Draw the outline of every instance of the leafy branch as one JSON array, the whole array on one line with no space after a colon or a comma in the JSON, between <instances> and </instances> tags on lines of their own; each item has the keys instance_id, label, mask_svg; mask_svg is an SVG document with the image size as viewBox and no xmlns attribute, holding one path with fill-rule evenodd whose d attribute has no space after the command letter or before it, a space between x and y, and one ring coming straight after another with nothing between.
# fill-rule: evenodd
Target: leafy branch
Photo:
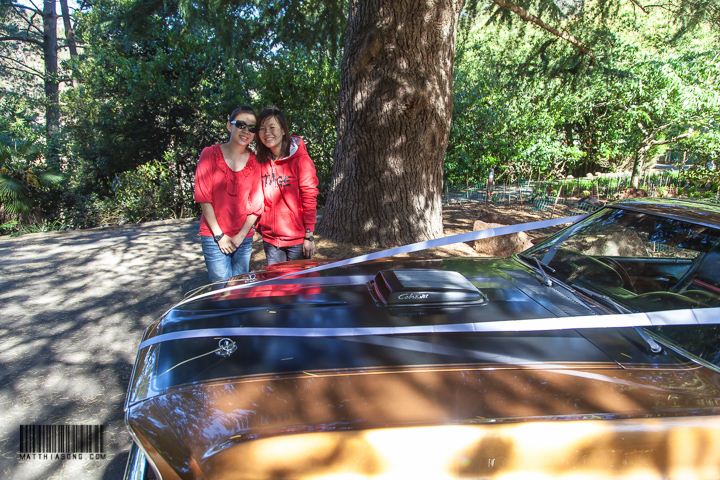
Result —
<instances>
[{"instance_id":1,"label":"leafy branch","mask_svg":"<svg viewBox=\"0 0 720 480\"><path fill-rule=\"evenodd\" d=\"M5 65L4 69L16 71L23 73L27 73L44 79L45 74L44 72L31 68L27 64L9 56L0 54L0 58L4 61L10 62L18 65L23 68L14 67L9 65Z\"/></svg>"},{"instance_id":2,"label":"leafy branch","mask_svg":"<svg viewBox=\"0 0 720 480\"><path fill-rule=\"evenodd\" d=\"M572 45L584 54L590 56L594 61L595 57L594 52L582 44L578 39L566 32L562 32L541 20L540 18L532 14L525 9L506 0L492 0L500 7L509 10L517 15L525 21L536 25L555 36L564 40Z\"/></svg>"}]
</instances>

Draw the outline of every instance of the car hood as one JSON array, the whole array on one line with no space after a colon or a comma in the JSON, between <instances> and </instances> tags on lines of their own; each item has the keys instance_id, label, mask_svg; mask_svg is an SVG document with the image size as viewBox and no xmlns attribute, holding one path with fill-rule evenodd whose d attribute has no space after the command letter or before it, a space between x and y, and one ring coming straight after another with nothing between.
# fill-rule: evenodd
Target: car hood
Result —
<instances>
[{"instance_id":1,"label":"car hood","mask_svg":"<svg viewBox=\"0 0 720 480\"><path fill-rule=\"evenodd\" d=\"M268 336L238 335L230 338L235 349L226 356L218 355L220 337L185 338L155 343L140 350L128 394L127 421L137 439L161 470L199 478L211 471L233 473L251 441L284 437L290 434L310 435L321 445L337 448L349 441L341 432L407 428L509 424L523 421L648 419L663 417L720 414L720 382L716 375L668 350L653 355L633 329L599 329L497 333L443 333L440 327L436 332L404 335L306 336ZM286 329L371 328L420 325L442 326L472 322L590 315L597 313L562 288L542 286L537 274L515 259L400 259L369 262L256 285L257 281L314 266L318 262L299 262L237 278L225 290L202 292L171 310L147 329L144 341L169 333L228 327ZM371 294L369 283L380 270L429 269L460 272L482 292L483 300L472 304L380 306ZM271 473L244 478L288 478ZM276 448L301 448L287 444Z\"/></svg>"},{"instance_id":2,"label":"car hood","mask_svg":"<svg viewBox=\"0 0 720 480\"><path fill-rule=\"evenodd\" d=\"M594 311L564 288L550 288L542 285L537 274L520 262L510 259L479 260L457 259L404 259L392 261L376 261L263 282L278 276L315 266L318 262L294 262L237 278L218 291L208 288L170 310L146 330L143 340L180 333L186 336L194 331L218 329L309 329L362 329L368 331L390 327L441 326L508 320L522 320L579 315L594 315ZM288 337L242 337L231 339L243 345L252 339L254 347L245 347L231 358L249 353L250 357L242 359L246 368L241 372L222 368L242 362L220 362L211 369L203 359L178 364L218 348L218 338L192 338L165 342L140 350L140 357L153 364L153 368L136 372L129 399L131 403L176 386L238 375L253 375L269 372L289 372L333 368L350 368L374 366L360 360L364 357L356 348L347 347L348 340L323 336L307 339ZM478 289L482 297L480 302L421 305L382 305L371 293L371 282L381 270L410 271L419 269L460 272ZM530 333L522 341L518 335L507 335L509 344L505 347L492 342L466 359L468 352L452 356L456 362L496 359L500 362L524 364L555 361L577 361L590 358L611 362L617 361L591 345L559 351L577 352L577 356L557 357L557 345L545 347L538 339L544 334ZM275 361L266 357L260 362L251 361L270 351L268 345L282 345L292 360ZM414 357L396 359L399 364L425 362L429 359ZM367 344L388 342L379 336L364 337ZM315 349L327 351L327 355L317 355ZM563 339L574 334L564 332Z\"/></svg>"},{"instance_id":3,"label":"car hood","mask_svg":"<svg viewBox=\"0 0 720 480\"><path fill-rule=\"evenodd\" d=\"M626 335L636 340L632 329L582 330L494 333L445 333L443 327L475 323L595 315L599 311L576 298L567 288L543 286L538 274L515 259L463 259L410 259L378 261L274 280L268 283L260 282L280 275L312 267L317 262L290 262L277 269L269 268L250 276L238 277L222 290L201 292L167 312L146 330L143 341L151 341L157 337L179 335L179 339L160 342L140 350L128 397L128 405L178 387L229 378L271 374L280 375L316 371L475 363L486 363L520 367L560 364L591 364L624 368L632 364L648 365L668 362L662 356L652 355L641 339L636 348L628 349ZM418 305L381 305L371 293L371 282L379 271L410 271L419 269L460 272L481 292L482 302ZM236 350L225 358L217 353L221 336L213 334L229 329L238 333L230 338ZM389 327L422 327L429 327L430 333L399 335L379 334ZM332 334L333 329L359 332L349 337ZM272 334L281 330L300 333ZM254 335L259 329L271 334ZM193 332L204 333L195 339Z\"/></svg>"}]
</instances>

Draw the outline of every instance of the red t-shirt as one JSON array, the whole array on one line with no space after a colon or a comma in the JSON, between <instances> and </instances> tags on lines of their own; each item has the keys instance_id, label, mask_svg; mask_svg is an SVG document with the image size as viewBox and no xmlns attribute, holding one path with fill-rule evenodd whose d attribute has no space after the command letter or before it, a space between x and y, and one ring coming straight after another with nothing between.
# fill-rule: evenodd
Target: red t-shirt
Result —
<instances>
[{"instance_id":1,"label":"red t-shirt","mask_svg":"<svg viewBox=\"0 0 720 480\"><path fill-rule=\"evenodd\" d=\"M204 148L201 153L195 176L195 200L199 203L211 203L219 226L225 235L232 236L236 235L245 223L247 215L260 215L263 210L263 194L260 181L260 167L252 151L245 167L241 171L233 172L226 163L219 144ZM199 234L203 236L214 236L204 217L201 216ZM252 228L247 237L254 235Z\"/></svg>"}]
</instances>

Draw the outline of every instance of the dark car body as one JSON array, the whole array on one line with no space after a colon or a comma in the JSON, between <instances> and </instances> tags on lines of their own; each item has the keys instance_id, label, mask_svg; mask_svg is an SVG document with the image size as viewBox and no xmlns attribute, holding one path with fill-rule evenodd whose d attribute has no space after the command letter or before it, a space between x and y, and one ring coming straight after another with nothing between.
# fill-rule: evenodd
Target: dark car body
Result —
<instances>
[{"instance_id":1,"label":"dark car body","mask_svg":"<svg viewBox=\"0 0 720 480\"><path fill-rule=\"evenodd\" d=\"M720 288L712 277L695 284L688 271L713 273L720 226L719 207L676 200L642 200L614 204L519 255L508 258L388 258L302 274L322 261L289 262L233 279L220 291L207 287L168 311L145 331L128 393L125 418L135 441L126 477L143 478L147 457L153 473L167 479L451 478L720 478L720 359L715 358L718 334L714 320ZM592 241L591 249L617 241L619 255L585 255L575 233L613 220L634 233ZM633 317L655 311L658 318L697 314L706 324L641 328L604 328L602 321ZM596 321L578 328L491 329L505 322L572 320ZM627 246L635 236L648 243L640 248ZM294 271L295 276L265 281Z\"/></svg>"}]
</instances>

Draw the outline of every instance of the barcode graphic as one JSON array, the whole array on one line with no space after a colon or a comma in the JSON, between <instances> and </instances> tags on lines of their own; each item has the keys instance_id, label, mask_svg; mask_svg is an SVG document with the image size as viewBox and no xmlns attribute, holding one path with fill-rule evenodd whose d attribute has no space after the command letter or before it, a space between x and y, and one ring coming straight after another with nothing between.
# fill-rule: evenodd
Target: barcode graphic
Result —
<instances>
[{"instance_id":1,"label":"barcode graphic","mask_svg":"<svg viewBox=\"0 0 720 480\"><path fill-rule=\"evenodd\" d=\"M104 453L104 425L20 425L20 453Z\"/></svg>"}]
</instances>

